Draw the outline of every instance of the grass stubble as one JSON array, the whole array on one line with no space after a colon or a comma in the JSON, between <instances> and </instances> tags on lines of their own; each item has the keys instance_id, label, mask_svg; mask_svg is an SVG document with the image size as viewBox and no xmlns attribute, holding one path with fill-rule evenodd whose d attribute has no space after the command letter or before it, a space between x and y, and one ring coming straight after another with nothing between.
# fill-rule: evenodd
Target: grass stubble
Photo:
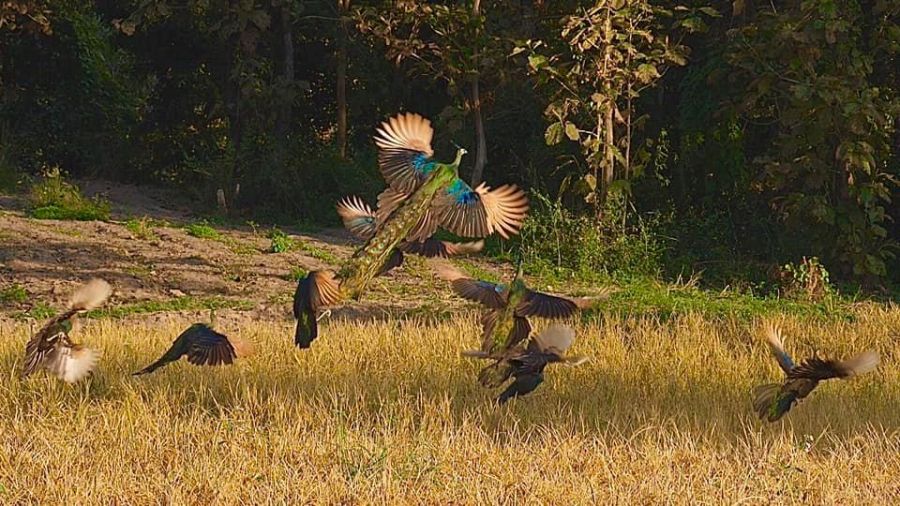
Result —
<instances>
[{"instance_id":1,"label":"grass stubble","mask_svg":"<svg viewBox=\"0 0 900 506\"><path fill-rule=\"evenodd\" d=\"M755 324L690 314L666 320L613 316L579 324L574 353L589 354L593 360L579 367L549 369L546 383L532 395L499 408L492 403L494 394L476 384L477 363L459 357L460 351L477 343L476 314L436 323L419 318L368 322L329 321L311 351L294 350L290 322L262 322L226 329L254 342L258 353L229 368L197 368L182 362L140 379L129 375L157 357L189 322L172 321L158 326L138 320L88 320L77 337L104 352L98 371L89 381L70 386L42 374L21 382L17 375L29 326L9 319L0 324L0 499L1 504L284 504L653 504L657 503L754 504L900 504L900 341L900 309L869 304L856 308L853 321L783 317L787 348L799 359L815 351L840 357L872 347L882 354L882 365L874 373L847 382L829 381L779 423L763 425L751 414L749 392L754 384L781 379Z\"/></svg>"}]
</instances>

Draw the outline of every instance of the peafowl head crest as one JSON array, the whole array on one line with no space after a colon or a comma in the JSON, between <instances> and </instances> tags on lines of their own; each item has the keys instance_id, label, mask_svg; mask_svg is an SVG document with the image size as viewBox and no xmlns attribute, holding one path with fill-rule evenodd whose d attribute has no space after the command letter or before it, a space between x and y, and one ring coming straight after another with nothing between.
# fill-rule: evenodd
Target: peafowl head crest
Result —
<instances>
[{"instance_id":1,"label":"peafowl head crest","mask_svg":"<svg viewBox=\"0 0 900 506\"><path fill-rule=\"evenodd\" d=\"M462 156L468 153L468 151L464 148L453 142L453 144L457 149L456 157L453 166L458 168L459 164L461 163Z\"/></svg>"}]
</instances>

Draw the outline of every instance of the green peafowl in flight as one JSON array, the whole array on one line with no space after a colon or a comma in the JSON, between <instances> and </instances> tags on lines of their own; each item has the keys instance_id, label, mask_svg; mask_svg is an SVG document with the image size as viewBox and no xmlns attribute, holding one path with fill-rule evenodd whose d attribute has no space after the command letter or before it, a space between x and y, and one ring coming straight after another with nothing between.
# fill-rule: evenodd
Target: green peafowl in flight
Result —
<instances>
[{"instance_id":1,"label":"green peafowl in flight","mask_svg":"<svg viewBox=\"0 0 900 506\"><path fill-rule=\"evenodd\" d=\"M452 289L460 296L468 300L475 301L489 309L482 317L483 335L481 350L487 357L492 357L497 361L480 372L479 380L485 387L496 387L508 379L514 367L507 357L507 352L526 340L531 332L531 326L527 318L532 316L554 319L566 318L608 296L611 291L589 298L572 298L536 292L528 288L522 278L522 263L519 259L515 276L508 286L470 278L446 261L431 261L438 276L451 283Z\"/></svg>"},{"instance_id":2,"label":"green peafowl in flight","mask_svg":"<svg viewBox=\"0 0 900 506\"><path fill-rule=\"evenodd\" d=\"M803 361L800 365L796 365L784 349L780 329L776 326L766 326L766 335L768 344L776 360L786 376L784 382L760 385L754 388L752 393L754 409L760 418L772 422L779 420L797 403L808 396L818 385L820 381L836 378L845 379L872 371L878 366L880 359L876 351L869 350L843 361L813 357Z\"/></svg>"},{"instance_id":3,"label":"green peafowl in flight","mask_svg":"<svg viewBox=\"0 0 900 506\"><path fill-rule=\"evenodd\" d=\"M196 365L204 365L215 366L232 364L235 359L245 357L252 353L252 348L249 343L223 334L213 330L214 320L214 315L211 310L210 317L210 324L198 323L193 324L176 338L171 346L159 359L132 375L136 376L151 373L160 368L186 356L189 363Z\"/></svg>"},{"instance_id":4,"label":"green peafowl in flight","mask_svg":"<svg viewBox=\"0 0 900 506\"><path fill-rule=\"evenodd\" d=\"M68 383L74 383L89 375L96 365L99 358L99 353L74 341L70 335L76 322L77 315L101 306L108 298L112 292L110 285L102 279L93 279L73 293L66 311L47 322L26 344L24 367L21 373L23 379L40 369L44 369L51 374Z\"/></svg>"},{"instance_id":5,"label":"green peafowl in flight","mask_svg":"<svg viewBox=\"0 0 900 506\"><path fill-rule=\"evenodd\" d=\"M462 243L457 243L430 238L419 241L403 241L393 251L387 262L377 274L381 275L403 264L404 254L413 254L429 258L446 258L451 256L466 255L477 253L484 247L484 240ZM374 211L358 197L350 196L343 199L337 204L337 211L345 226L353 235L362 240L367 240L374 236L379 224L387 218L381 207Z\"/></svg>"},{"instance_id":6,"label":"green peafowl in flight","mask_svg":"<svg viewBox=\"0 0 900 506\"><path fill-rule=\"evenodd\" d=\"M358 299L372 279L383 272L401 243L421 243L430 238L440 226L462 237L483 238L495 232L506 238L520 230L528 210L528 201L524 191L513 185L505 185L493 190L483 184L473 189L458 177L458 168L466 149L458 148L454 161L448 164L434 161L431 143L433 132L430 121L417 114L405 113L391 118L382 124L375 139L378 150L378 165L390 188L379 196L378 211L385 219L377 219L374 233L342 266L336 276L313 270L298 284L294 299L294 313L298 320L294 342L301 348L307 348L318 335L316 315L319 309L345 298Z\"/></svg>"},{"instance_id":7,"label":"green peafowl in flight","mask_svg":"<svg viewBox=\"0 0 900 506\"><path fill-rule=\"evenodd\" d=\"M511 366L511 375L514 379L497 399L498 404L503 404L515 397L527 395L536 389L544 380L544 369L548 364L559 363L568 366L577 366L587 361L589 357L581 356L566 356L566 352L574 341L575 335L575 330L566 325L554 324L549 327L539 334L532 337L527 346L517 345L504 353L505 358ZM463 355L474 358L491 359L491 355L481 350L463 351Z\"/></svg>"}]
</instances>

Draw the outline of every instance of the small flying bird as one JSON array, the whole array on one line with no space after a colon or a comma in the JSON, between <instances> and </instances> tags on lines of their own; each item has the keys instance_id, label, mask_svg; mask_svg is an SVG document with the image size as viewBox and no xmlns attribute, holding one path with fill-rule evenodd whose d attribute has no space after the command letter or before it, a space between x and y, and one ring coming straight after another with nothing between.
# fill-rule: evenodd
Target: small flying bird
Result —
<instances>
[{"instance_id":1,"label":"small flying bird","mask_svg":"<svg viewBox=\"0 0 900 506\"><path fill-rule=\"evenodd\" d=\"M574 329L566 325L554 324L532 338L527 347L523 349L521 345L514 348L505 353L503 358L495 363L492 367L508 363L509 370L505 377L513 376L514 380L501 394L497 399L498 404L503 404L514 397L523 396L535 390L544 380L543 372L547 365L553 363L560 363L567 366L577 366L589 360L587 356L566 356L566 352L574 341L575 333ZM492 359L490 355L480 350L462 352L464 356L477 358Z\"/></svg>"},{"instance_id":2,"label":"small flying bird","mask_svg":"<svg viewBox=\"0 0 900 506\"><path fill-rule=\"evenodd\" d=\"M462 243L438 240L430 237L419 241L401 241L377 275L381 275L403 264L404 253L417 255L429 258L437 257L444 258L451 256L466 255L480 252L484 245L484 240ZM366 203L356 196L350 196L342 199L337 206L337 211L345 226L353 235L362 240L366 241L375 235L379 223L383 222L387 217L382 213L374 211Z\"/></svg>"},{"instance_id":3,"label":"small flying bird","mask_svg":"<svg viewBox=\"0 0 900 506\"><path fill-rule=\"evenodd\" d=\"M297 322L294 341L295 345L302 349L309 348L318 335L318 311L326 306L333 305L341 299L340 287L331 271L312 271L304 278L299 281L293 299L293 314Z\"/></svg>"},{"instance_id":4,"label":"small flying bird","mask_svg":"<svg viewBox=\"0 0 900 506\"><path fill-rule=\"evenodd\" d=\"M869 350L843 361L819 358L815 356L805 360L799 365L795 364L789 355L785 352L779 327L770 325L765 328L768 344L780 367L786 375L784 382L760 385L753 389L753 406L760 418L775 422L785 415L796 403L805 398L817 387L820 381L835 378L845 379L872 371L878 366L880 358L876 351Z\"/></svg>"},{"instance_id":5,"label":"small flying bird","mask_svg":"<svg viewBox=\"0 0 900 506\"><path fill-rule=\"evenodd\" d=\"M151 373L159 368L176 361L186 356L189 363L196 365L204 365L215 366L232 364L236 358L245 357L252 353L252 347L245 341L227 336L212 329L214 315L211 314L211 324L195 323L179 335L168 350L157 360L139 371L132 374L136 376Z\"/></svg>"},{"instance_id":6,"label":"small flying bird","mask_svg":"<svg viewBox=\"0 0 900 506\"><path fill-rule=\"evenodd\" d=\"M92 279L74 292L70 299L67 311L51 319L26 344L25 362L21 375L23 379L39 369L44 369L50 373L68 383L73 383L82 379L91 373L99 358L99 353L76 342L68 335L72 332L78 314L97 308L105 302L112 292L110 285L102 279Z\"/></svg>"}]
</instances>

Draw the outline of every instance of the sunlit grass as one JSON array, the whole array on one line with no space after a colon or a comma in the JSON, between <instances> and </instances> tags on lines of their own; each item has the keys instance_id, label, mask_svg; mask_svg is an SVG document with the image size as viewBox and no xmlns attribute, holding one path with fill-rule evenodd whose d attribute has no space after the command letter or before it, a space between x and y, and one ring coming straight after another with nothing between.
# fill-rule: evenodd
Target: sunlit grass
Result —
<instances>
[{"instance_id":1,"label":"sunlit grass","mask_svg":"<svg viewBox=\"0 0 900 506\"><path fill-rule=\"evenodd\" d=\"M23 382L16 379L28 325L3 322L0 360L0 503L164 503L178 504L243 503L596 504L708 503L889 504L900 500L900 377L898 370L900 311L871 306L860 308L852 321L785 319L786 346L799 358L814 351L843 356L872 346L882 354L882 365L875 373L846 382L828 382L778 424L762 425L749 411L749 390L755 384L779 378L780 373L752 325L737 319L712 321L696 315L632 319L616 316L579 328L574 353L592 355L583 367L548 369L547 380L533 395L498 408L474 378L479 364L459 357L459 351L477 343L475 314L433 324L424 319L377 322L323 321L322 335L307 352L293 349L291 322L221 323L223 329L255 342L257 354L230 368L202 369L181 362L139 379L128 375L157 357L189 320L158 324L86 319L79 339L103 350L104 358L92 380L69 387L41 374Z\"/></svg>"}]
</instances>

